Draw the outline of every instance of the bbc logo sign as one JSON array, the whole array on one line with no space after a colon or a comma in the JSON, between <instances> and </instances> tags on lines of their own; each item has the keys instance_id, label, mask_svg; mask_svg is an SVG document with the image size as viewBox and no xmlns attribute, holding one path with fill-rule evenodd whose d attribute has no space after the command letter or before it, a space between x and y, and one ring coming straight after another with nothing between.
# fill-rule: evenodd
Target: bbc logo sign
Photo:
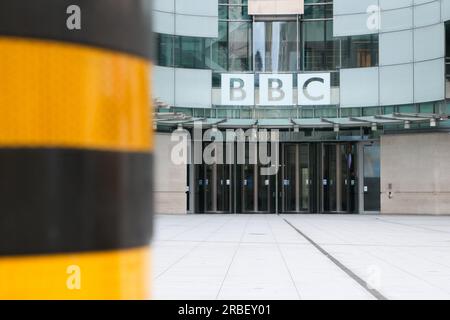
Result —
<instances>
[{"instance_id":1,"label":"bbc logo sign","mask_svg":"<svg viewBox=\"0 0 450 320\"><path fill-rule=\"evenodd\" d=\"M331 94L330 73L314 73L312 74L298 74L297 77L297 101L294 101L294 74L259 74L259 101L258 105L265 106L314 105L331 105ZM255 74L222 74L222 86L221 91L222 105L235 106L251 106L255 105Z\"/></svg>"}]
</instances>

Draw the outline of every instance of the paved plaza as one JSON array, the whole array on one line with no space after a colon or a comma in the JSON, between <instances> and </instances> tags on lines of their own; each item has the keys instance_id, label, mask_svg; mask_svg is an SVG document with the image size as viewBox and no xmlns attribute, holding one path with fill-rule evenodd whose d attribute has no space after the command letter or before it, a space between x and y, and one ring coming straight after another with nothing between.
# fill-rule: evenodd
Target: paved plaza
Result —
<instances>
[{"instance_id":1,"label":"paved plaza","mask_svg":"<svg viewBox=\"0 0 450 320\"><path fill-rule=\"evenodd\" d=\"M450 299L450 217L337 215L193 215L180 216L160 215L156 217L153 261L154 287L153 298L158 299Z\"/></svg>"}]
</instances>

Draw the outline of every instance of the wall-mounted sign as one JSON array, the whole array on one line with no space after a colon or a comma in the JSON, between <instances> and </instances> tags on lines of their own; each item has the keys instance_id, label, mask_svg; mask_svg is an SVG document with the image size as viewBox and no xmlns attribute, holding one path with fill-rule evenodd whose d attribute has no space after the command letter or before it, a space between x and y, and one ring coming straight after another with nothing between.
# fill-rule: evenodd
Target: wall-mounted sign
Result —
<instances>
[{"instance_id":1,"label":"wall-mounted sign","mask_svg":"<svg viewBox=\"0 0 450 320\"><path fill-rule=\"evenodd\" d=\"M331 92L330 73L314 73L310 74L297 74L297 101L294 101L294 79L293 74L259 74L259 105L264 106L314 105L331 105ZM222 74L222 82L221 93L222 99L221 104L231 106L251 106L255 105L255 74Z\"/></svg>"},{"instance_id":2,"label":"wall-mounted sign","mask_svg":"<svg viewBox=\"0 0 450 320\"><path fill-rule=\"evenodd\" d=\"M221 89L222 103L224 105L228 105L245 106L254 105L254 74L222 74L222 91Z\"/></svg>"},{"instance_id":3,"label":"wall-mounted sign","mask_svg":"<svg viewBox=\"0 0 450 320\"><path fill-rule=\"evenodd\" d=\"M287 105L293 105L293 74L261 74L259 78L260 87L259 96L259 105L276 105L280 106Z\"/></svg>"},{"instance_id":4,"label":"wall-mounted sign","mask_svg":"<svg viewBox=\"0 0 450 320\"><path fill-rule=\"evenodd\" d=\"M318 74L298 74L298 100L300 105L329 105L331 102L331 92L330 73L322 73Z\"/></svg>"}]
</instances>

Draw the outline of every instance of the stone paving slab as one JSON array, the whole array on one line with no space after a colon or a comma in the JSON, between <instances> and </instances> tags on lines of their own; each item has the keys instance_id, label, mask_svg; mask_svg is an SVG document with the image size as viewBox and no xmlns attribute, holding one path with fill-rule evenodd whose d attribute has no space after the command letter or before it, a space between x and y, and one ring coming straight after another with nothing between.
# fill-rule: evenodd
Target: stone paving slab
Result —
<instances>
[{"instance_id":1,"label":"stone paving slab","mask_svg":"<svg viewBox=\"0 0 450 320\"><path fill-rule=\"evenodd\" d=\"M154 299L378 299L450 299L450 217L422 216L315 215L188 215L184 216L158 215L156 219L153 249Z\"/></svg>"}]
</instances>

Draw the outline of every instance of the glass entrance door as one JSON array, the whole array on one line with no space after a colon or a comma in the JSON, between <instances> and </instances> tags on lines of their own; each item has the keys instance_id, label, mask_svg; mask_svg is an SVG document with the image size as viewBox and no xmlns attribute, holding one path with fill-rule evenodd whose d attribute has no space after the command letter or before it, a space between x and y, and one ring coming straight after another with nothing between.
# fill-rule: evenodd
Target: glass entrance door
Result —
<instances>
[{"instance_id":1,"label":"glass entrance door","mask_svg":"<svg viewBox=\"0 0 450 320\"><path fill-rule=\"evenodd\" d=\"M195 165L195 211L201 213L354 213L360 211L379 211L380 174L379 155L379 145L345 142L315 143L282 143L279 150L280 168L275 175L265 175L264 166L259 159L255 164L254 159L258 159L258 153L250 148L248 142L245 146L245 164L209 164ZM360 165L364 161L364 167Z\"/></svg>"},{"instance_id":2,"label":"glass entrance door","mask_svg":"<svg viewBox=\"0 0 450 320\"><path fill-rule=\"evenodd\" d=\"M282 212L307 212L310 208L310 187L311 183L310 176L309 149L309 144L286 144L282 146L282 177L281 181L282 187Z\"/></svg>"},{"instance_id":3,"label":"glass entrance door","mask_svg":"<svg viewBox=\"0 0 450 320\"><path fill-rule=\"evenodd\" d=\"M247 213L276 213L276 208L275 200L276 194L276 176L267 176L261 174L261 166L257 165L239 165L237 170L239 175L238 182L238 190L241 205L237 207L238 212Z\"/></svg>"},{"instance_id":4,"label":"glass entrance door","mask_svg":"<svg viewBox=\"0 0 450 320\"><path fill-rule=\"evenodd\" d=\"M322 144L322 180L322 212L338 212L337 203L337 175L337 144Z\"/></svg>"},{"instance_id":5,"label":"glass entrance door","mask_svg":"<svg viewBox=\"0 0 450 320\"><path fill-rule=\"evenodd\" d=\"M237 198L241 201L237 206L238 212L247 213L276 213L276 207L275 199L276 195L276 176L272 175L264 175L262 170L265 166L261 165L258 160L258 164L253 164L237 165L237 190L239 194ZM254 157L257 157L257 152L246 144L246 163L249 163L250 157L250 152L254 152Z\"/></svg>"},{"instance_id":6,"label":"glass entrance door","mask_svg":"<svg viewBox=\"0 0 450 320\"><path fill-rule=\"evenodd\" d=\"M216 180L215 182L217 186L216 193L217 194L216 199L216 212L222 212L227 213L231 211L231 183L232 179L231 174L231 165L216 165Z\"/></svg>"},{"instance_id":7,"label":"glass entrance door","mask_svg":"<svg viewBox=\"0 0 450 320\"><path fill-rule=\"evenodd\" d=\"M222 164L214 164L208 165L198 166L201 171L197 178L198 192L199 200L197 204L200 212L213 213L229 213L231 210L231 187L232 183L231 166Z\"/></svg>"},{"instance_id":8,"label":"glass entrance door","mask_svg":"<svg viewBox=\"0 0 450 320\"><path fill-rule=\"evenodd\" d=\"M357 166L357 145L348 143L339 145L340 153L340 168L341 172L340 183L340 187L342 191L340 194L341 198L340 202L341 204L340 208L342 212L351 213L357 212L358 208L358 189Z\"/></svg>"},{"instance_id":9,"label":"glass entrance door","mask_svg":"<svg viewBox=\"0 0 450 320\"><path fill-rule=\"evenodd\" d=\"M257 189L256 184L258 180L257 174L257 165L241 165L241 176L239 189L241 190L241 212L252 212L256 211L256 206L255 199L257 195L256 192Z\"/></svg>"},{"instance_id":10,"label":"glass entrance door","mask_svg":"<svg viewBox=\"0 0 450 320\"><path fill-rule=\"evenodd\" d=\"M358 209L358 188L357 165L357 145L353 143L328 143L322 144L321 153L322 162L321 177L321 212L326 213L355 213Z\"/></svg>"},{"instance_id":11,"label":"glass entrance door","mask_svg":"<svg viewBox=\"0 0 450 320\"><path fill-rule=\"evenodd\" d=\"M233 199L232 195L233 185L233 166L229 164L225 164L219 159L225 159L227 150L222 150L215 155L216 159L213 163L209 164L204 163L204 164L194 166L195 188L195 210L199 213L229 213L233 211L232 203Z\"/></svg>"},{"instance_id":12,"label":"glass entrance door","mask_svg":"<svg viewBox=\"0 0 450 320\"><path fill-rule=\"evenodd\" d=\"M364 212L378 212L381 210L380 195L380 147L379 143L373 143L371 144L366 144L362 145L363 159L363 208Z\"/></svg>"}]
</instances>

